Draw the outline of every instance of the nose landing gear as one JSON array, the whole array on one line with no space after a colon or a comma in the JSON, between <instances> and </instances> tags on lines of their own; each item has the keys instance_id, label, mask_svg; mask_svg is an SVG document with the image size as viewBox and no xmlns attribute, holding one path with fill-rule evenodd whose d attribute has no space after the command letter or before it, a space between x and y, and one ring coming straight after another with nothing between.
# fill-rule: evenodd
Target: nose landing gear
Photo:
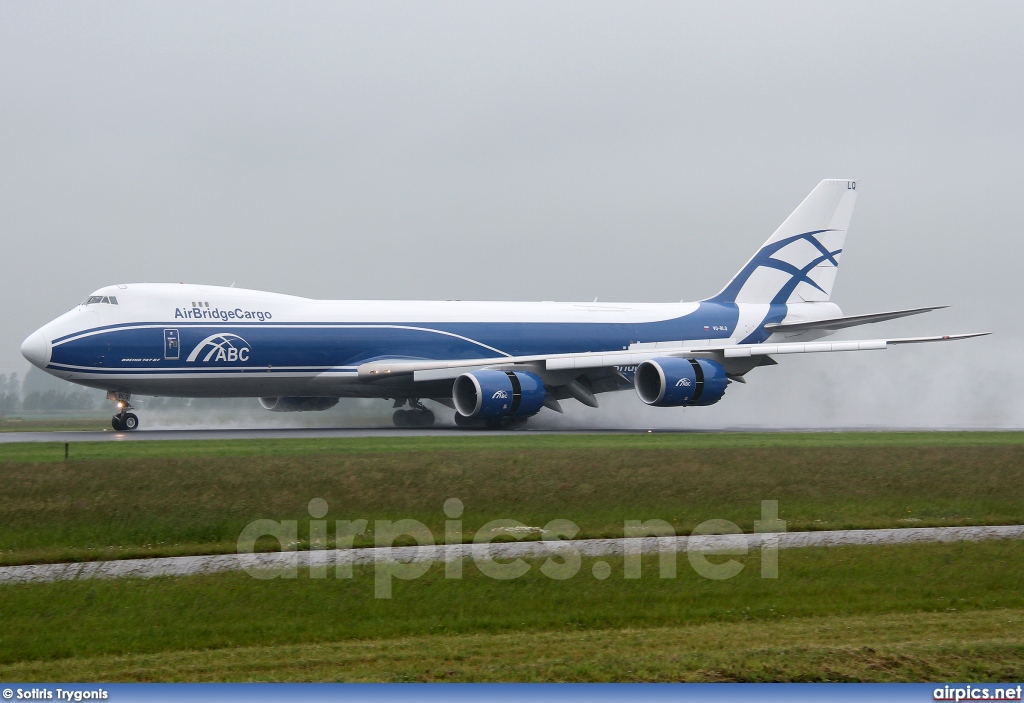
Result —
<instances>
[{"instance_id":1,"label":"nose landing gear","mask_svg":"<svg viewBox=\"0 0 1024 703\"><path fill-rule=\"evenodd\" d=\"M395 407L400 408L393 414L393 422L396 427L403 428L424 428L433 426L435 419L434 413L423 405L419 399L408 399L408 401L400 399L395 401ZM409 410L401 409L406 403L407 401L410 407Z\"/></svg>"},{"instance_id":2,"label":"nose landing gear","mask_svg":"<svg viewBox=\"0 0 1024 703\"><path fill-rule=\"evenodd\" d=\"M130 402L130 394L118 392L108 392L107 398L116 402L117 408L117 412L112 416L111 425L115 431L132 431L138 428L139 422L137 415L129 411L134 409Z\"/></svg>"},{"instance_id":3,"label":"nose landing gear","mask_svg":"<svg viewBox=\"0 0 1024 703\"><path fill-rule=\"evenodd\" d=\"M129 412L124 412L113 415L111 421L112 427L117 431L131 431L137 429L139 421L136 414Z\"/></svg>"}]
</instances>

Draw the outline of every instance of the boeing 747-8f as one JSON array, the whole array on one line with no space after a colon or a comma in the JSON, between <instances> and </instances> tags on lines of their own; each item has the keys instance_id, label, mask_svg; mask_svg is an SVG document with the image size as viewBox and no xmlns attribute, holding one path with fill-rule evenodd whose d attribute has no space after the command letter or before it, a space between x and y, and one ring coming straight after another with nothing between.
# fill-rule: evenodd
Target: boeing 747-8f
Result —
<instances>
[{"instance_id":1,"label":"boeing 747-8f","mask_svg":"<svg viewBox=\"0 0 1024 703\"><path fill-rule=\"evenodd\" d=\"M831 342L814 341L841 329L935 310L934 306L846 317L830 299L857 193L856 180L823 180L718 294L701 301L664 304L428 301L326 301L227 287L175 284L118 284L97 290L74 309L40 328L25 340L20 351L33 365L70 382L105 390L118 409L111 422L116 430L135 430L140 423L130 402L133 395L196 397L254 397L270 411L307 411L328 409L345 397L394 399L397 426L430 426L435 416L421 401L431 400L455 410L456 424L498 427L519 424L546 408L561 413L561 401L572 399L596 408L599 394L633 388L642 403L659 407L711 405L722 398L730 381L743 382L751 370L775 363L774 355L884 349L891 345L968 338L980 333Z\"/></svg>"}]
</instances>

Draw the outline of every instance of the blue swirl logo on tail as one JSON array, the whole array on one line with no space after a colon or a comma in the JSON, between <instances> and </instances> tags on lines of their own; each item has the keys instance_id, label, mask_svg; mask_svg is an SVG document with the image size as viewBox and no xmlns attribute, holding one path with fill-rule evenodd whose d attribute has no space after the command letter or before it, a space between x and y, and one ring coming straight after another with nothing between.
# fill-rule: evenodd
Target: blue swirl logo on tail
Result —
<instances>
[{"instance_id":1,"label":"blue swirl logo on tail","mask_svg":"<svg viewBox=\"0 0 1024 703\"><path fill-rule=\"evenodd\" d=\"M842 252L842 248L830 250L819 241L817 235L835 231L830 229L823 229L802 233L764 245L720 293L708 300L708 302L735 302L740 291L756 272L762 269L774 269L790 276L770 295L765 295L763 300L757 301L775 304L785 304L798 285L804 283L821 292L826 300L831 294L831 285L826 289L810 277L811 273L818 267L824 264L837 269L839 264L838 257ZM805 260L798 262L785 260L776 256L789 246L800 241L808 242L818 254L810 257L804 252L795 253L796 258Z\"/></svg>"}]
</instances>

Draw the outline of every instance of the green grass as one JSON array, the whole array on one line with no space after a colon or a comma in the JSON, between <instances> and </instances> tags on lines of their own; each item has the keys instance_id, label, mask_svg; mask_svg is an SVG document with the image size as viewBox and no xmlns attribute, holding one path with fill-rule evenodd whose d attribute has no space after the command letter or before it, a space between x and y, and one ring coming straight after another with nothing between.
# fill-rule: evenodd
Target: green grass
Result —
<instances>
[{"instance_id":1,"label":"green grass","mask_svg":"<svg viewBox=\"0 0 1024 703\"><path fill-rule=\"evenodd\" d=\"M769 621L749 621L652 628L458 635L427 635L368 640L243 647L71 658L0 665L0 680L10 681L199 682L255 681L434 682L669 682L774 681L821 682L1018 681L1024 678L1024 609L1004 609L988 611L892 614L881 616L822 616Z\"/></svg>"},{"instance_id":2,"label":"green grass","mask_svg":"<svg viewBox=\"0 0 1024 703\"><path fill-rule=\"evenodd\" d=\"M90 414L76 414L64 416L44 417L35 416L23 417L0 417L0 432L20 432L61 431L100 431L110 428L109 414L103 413L94 413Z\"/></svg>"},{"instance_id":3,"label":"green grass","mask_svg":"<svg viewBox=\"0 0 1024 703\"><path fill-rule=\"evenodd\" d=\"M1024 541L785 550L781 553L779 580L759 579L757 552L739 558L747 564L738 577L721 582L699 578L681 555L677 579L657 579L655 558L645 560L643 579L626 581L617 558L607 581L593 578L591 558L569 581L548 580L536 568L513 582L486 579L468 562L463 581L447 580L439 564L417 581L396 581L392 600L374 599L372 568L357 568L354 579L257 580L241 573L175 578L82 581L0 586L0 680L318 680L413 681L1020 680L1024 673ZM0 563L234 551L238 532L253 518L298 519L300 536L308 534L308 501L319 496L329 503L328 519L418 519L442 538L446 498L461 498L466 539L491 518L511 518L536 527L558 517L578 523L581 537L620 535L624 519L665 519L682 535L709 517L730 519L750 531L763 499L775 499L790 530L1024 522L1024 433L850 433L535 435L172 442L73 443L65 463L62 444L0 445Z\"/></svg>"},{"instance_id":4,"label":"green grass","mask_svg":"<svg viewBox=\"0 0 1024 703\"><path fill-rule=\"evenodd\" d=\"M818 433L814 434L694 434L440 437L72 444L68 463L63 461L63 445L0 444L0 564L166 555L234 552L240 530L253 519L299 520L299 536L308 535L308 501L319 496L331 506L325 519L393 519L412 518L425 523L439 540L444 529L443 501L455 496L466 504L462 519L467 540L490 519L509 518L536 527L560 517L580 526L580 537L620 536L626 519L665 519L682 535L706 519L728 519L749 531L760 516L760 500L776 500L790 530L1024 523L1024 433ZM372 533L357 538L356 546L373 544Z\"/></svg>"},{"instance_id":5,"label":"green grass","mask_svg":"<svg viewBox=\"0 0 1024 703\"><path fill-rule=\"evenodd\" d=\"M1024 432L868 432L676 433L552 434L524 432L512 435L447 436L432 434L419 437L373 437L292 439L161 441L84 441L71 443L71 457L77 460L99 459L186 458L274 456L301 456L313 454L395 453L425 451L487 451L604 449L626 451L644 451L652 448L677 450L692 449L819 448L848 447L887 447L902 448L929 447L1024 446ZM25 442L0 445L0 462L49 462L63 460L64 444L57 442Z\"/></svg>"},{"instance_id":6,"label":"green grass","mask_svg":"<svg viewBox=\"0 0 1024 703\"><path fill-rule=\"evenodd\" d=\"M543 577L535 563L527 575L507 582L485 578L469 563L462 580L445 579L439 564L418 580L396 582L392 600L374 599L372 569L358 568L353 579L257 580L242 574L5 586L0 604L0 678L28 680L60 677L87 680L205 679L378 680L809 680L1020 679L1024 657L1024 542L1010 541L789 550L781 552L778 580L760 579L757 552L739 558L746 566L733 580L713 581L698 577L682 557L678 579L657 579L656 559L645 559L643 579L623 580L621 562L610 558L614 574L604 582L592 578L590 558L575 577L561 582Z\"/></svg>"}]
</instances>

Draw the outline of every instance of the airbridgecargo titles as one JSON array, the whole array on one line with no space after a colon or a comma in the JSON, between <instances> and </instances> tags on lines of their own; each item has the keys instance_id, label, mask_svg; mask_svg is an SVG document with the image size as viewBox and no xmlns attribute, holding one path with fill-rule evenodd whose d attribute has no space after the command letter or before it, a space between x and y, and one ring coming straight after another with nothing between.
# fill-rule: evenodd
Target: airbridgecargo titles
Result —
<instances>
[{"instance_id":1,"label":"airbridgecargo titles","mask_svg":"<svg viewBox=\"0 0 1024 703\"><path fill-rule=\"evenodd\" d=\"M197 307L175 309L174 319L213 319L225 321L236 320L257 320L261 322L272 319L272 314L268 311L255 311L238 308L231 310L226 310Z\"/></svg>"},{"instance_id":2,"label":"airbridgecargo titles","mask_svg":"<svg viewBox=\"0 0 1024 703\"><path fill-rule=\"evenodd\" d=\"M698 301L666 304L449 301L364 301L320 300L228 287L175 284L116 284L96 291L74 309L40 328L24 341L21 352L33 365L70 382L105 390L118 407L111 424L120 431L137 429L140 421L131 404L132 395L257 398L264 408L275 412L324 410L346 397L383 398L395 401L395 425L425 427L435 423L435 413L425 402L454 410L454 422L460 426L515 427L541 412L561 412L565 400L597 408L600 394L632 389L643 404L659 407L700 407L720 402L731 383L746 382L751 371L774 364L779 355L886 349L894 345L962 339L985 333L827 341L820 340L842 329L936 310L932 307L845 316L831 297L857 193L856 180L823 180L717 295Z\"/></svg>"}]
</instances>

